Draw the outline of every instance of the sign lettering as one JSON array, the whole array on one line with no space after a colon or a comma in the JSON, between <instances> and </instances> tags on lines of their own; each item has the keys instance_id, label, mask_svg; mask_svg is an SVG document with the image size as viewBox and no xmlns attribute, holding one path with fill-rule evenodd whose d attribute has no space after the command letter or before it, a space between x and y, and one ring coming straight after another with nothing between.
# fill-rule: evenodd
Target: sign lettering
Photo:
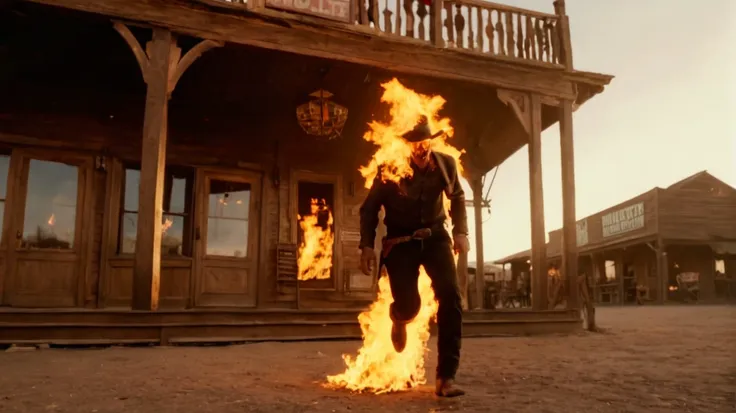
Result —
<instances>
[{"instance_id":1,"label":"sign lettering","mask_svg":"<svg viewBox=\"0 0 736 413\"><path fill-rule=\"evenodd\" d=\"M644 227L645 219L643 202L638 203L607 214L602 217L602 229L603 237L613 236L639 229Z\"/></svg>"},{"instance_id":2,"label":"sign lettering","mask_svg":"<svg viewBox=\"0 0 736 413\"><path fill-rule=\"evenodd\" d=\"M351 17L351 0L266 0L266 5L271 8L316 16L327 19L350 23Z\"/></svg>"}]
</instances>

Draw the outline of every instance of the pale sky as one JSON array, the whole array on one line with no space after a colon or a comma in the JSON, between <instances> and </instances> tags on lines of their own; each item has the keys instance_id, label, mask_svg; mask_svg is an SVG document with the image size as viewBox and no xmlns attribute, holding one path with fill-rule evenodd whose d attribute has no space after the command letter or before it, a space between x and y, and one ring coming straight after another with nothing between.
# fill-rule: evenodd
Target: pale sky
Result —
<instances>
[{"instance_id":1,"label":"pale sky","mask_svg":"<svg viewBox=\"0 0 736 413\"><path fill-rule=\"evenodd\" d=\"M579 219L626 200L657 186L664 187L701 170L705 170L736 188L736 1L732 0L567 0L567 12L570 18L575 69L611 74L616 77L604 92L590 100L574 114L575 167L576 173L576 212ZM484 213L484 261L489 262L530 247L530 218L527 151L525 146L501 165L491 192L492 214ZM543 175L546 233L562 226L559 132L557 123L544 132L542 138ZM504 4L553 13L553 0L503 0ZM472 247L474 247L472 209L469 209ZM469 261L475 261L475 252L471 251Z\"/></svg>"}]
</instances>

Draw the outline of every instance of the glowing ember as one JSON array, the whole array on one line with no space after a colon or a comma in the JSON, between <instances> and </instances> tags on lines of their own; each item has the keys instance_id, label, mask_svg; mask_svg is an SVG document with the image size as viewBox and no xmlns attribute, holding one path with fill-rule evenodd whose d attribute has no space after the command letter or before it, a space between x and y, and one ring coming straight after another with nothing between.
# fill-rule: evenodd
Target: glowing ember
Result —
<instances>
[{"instance_id":1,"label":"glowing ember","mask_svg":"<svg viewBox=\"0 0 736 413\"><path fill-rule=\"evenodd\" d=\"M55 216L53 213L48 220L47 222L49 226L54 226L56 221Z\"/></svg>"},{"instance_id":2,"label":"glowing ember","mask_svg":"<svg viewBox=\"0 0 736 413\"><path fill-rule=\"evenodd\" d=\"M426 382L424 366L425 356L428 351L426 344L430 337L429 324L435 317L438 306L433 293L430 280L423 268L420 269L419 290L422 302L418 316L407 326L407 343L403 353L396 353L390 339L392 324L389 314L389 306L393 302L388 277L382 277L379 281L379 292L377 300L372 304L369 310L360 314L359 319L363 336L363 346L355 359L348 355L342 355L347 367L344 373L327 377L329 385L360 392L365 391L373 392L377 394L410 389Z\"/></svg>"},{"instance_id":3,"label":"glowing ember","mask_svg":"<svg viewBox=\"0 0 736 413\"><path fill-rule=\"evenodd\" d=\"M430 280L425 271L421 267L418 285L422 305L419 314L407 327L407 345L402 353L395 353L390 337L392 322L389 315L389 306L393 301L387 276L380 278L378 298L368 310L359 315L359 320L363 335L363 345L355 359L348 355L342 355L347 367L344 373L327 377L328 386L360 392L366 391L378 394L409 389L426 382L424 366L425 357L428 352L427 343L430 337L430 321L434 319L438 308ZM382 85L385 91L380 101L391 104L389 124L374 121L369 124L370 130L364 135L364 139L377 145L378 149L368 165L360 168L360 172L365 179L365 187L370 188L378 172L378 166L381 165L381 180L397 182L412 175L410 163L411 147L400 136L413 128L421 116L426 116L433 134L441 130L447 132L431 141L431 149L451 156L456 160L458 172L463 173L460 158L463 152L444 141L454 133L449 118L439 118L438 113L446 101L440 96L425 96L403 86L396 78ZM449 201L445 198L445 209L449 210Z\"/></svg>"},{"instance_id":4,"label":"glowing ember","mask_svg":"<svg viewBox=\"0 0 736 413\"><path fill-rule=\"evenodd\" d=\"M310 211L310 215L302 216L298 216L303 234L303 238L298 253L298 280L323 279L329 279L331 274L334 237L332 230L333 218L332 214L324 200L311 199ZM325 212L328 214L327 226L324 229L319 223L319 216Z\"/></svg>"}]
</instances>

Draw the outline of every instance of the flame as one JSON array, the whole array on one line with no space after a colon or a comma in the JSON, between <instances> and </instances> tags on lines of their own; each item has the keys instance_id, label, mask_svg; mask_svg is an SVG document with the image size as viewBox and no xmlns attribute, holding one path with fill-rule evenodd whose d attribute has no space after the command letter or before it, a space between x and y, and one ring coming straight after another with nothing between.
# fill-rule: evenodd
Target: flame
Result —
<instances>
[{"instance_id":1,"label":"flame","mask_svg":"<svg viewBox=\"0 0 736 413\"><path fill-rule=\"evenodd\" d=\"M298 252L298 280L323 279L329 279L331 275L334 238L332 230L333 216L324 200L311 199L310 211L310 215L298 216L300 226L303 232L303 239ZM327 227L323 228L319 223L319 214L326 211L328 215Z\"/></svg>"},{"instance_id":2,"label":"flame","mask_svg":"<svg viewBox=\"0 0 736 413\"><path fill-rule=\"evenodd\" d=\"M438 307L431 285L431 281L422 266L420 273L418 288L422 299L420 311L413 321L407 325L407 343L402 353L396 353L390 339L392 324L389 314L389 306L393 301L388 278L383 276L379 281L379 293L377 299L366 312L361 313L358 318L363 336L363 346L358 352L357 357L353 358L349 355L342 355L347 368L342 374L327 377L328 387L345 388L356 392L368 391L378 394L411 389L426 382L424 365L425 357L428 352L427 343L430 337L429 324L435 317Z\"/></svg>"},{"instance_id":3,"label":"flame","mask_svg":"<svg viewBox=\"0 0 736 413\"><path fill-rule=\"evenodd\" d=\"M52 213L52 214L48 220L47 222L49 226L54 226L56 221L55 214Z\"/></svg>"},{"instance_id":4,"label":"flame","mask_svg":"<svg viewBox=\"0 0 736 413\"><path fill-rule=\"evenodd\" d=\"M421 300L421 309L417 316L407 327L407 345L402 353L395 353L390 337L392 322L389 315L389 306L393 300L387 276L380 278L378 297L368 310L358 316L363 336L363 345L355 358L348 355L342 355L347 368L343 373L327 377L327 387L344 388L359 392L365 391L379 394L389 392L408 390L426 382L424 366L425 357L428 352L427 344L430 337L430 321L435 319L438 307L429 277L422 266L418 283ZM381 101L391 106L389 124L373 120L369 125L370 129L363 137L378 147L369 164L358 169L365 180L365 187L369 189L378 173L378 165L382 166L380 180L398 182L403 178L410 178L413 172L410 165L411 147L401 136L414 127L421 116L426 116L432 133L442 130L447 133L431 140L430 146L432 150L449 155L456 160L459 176L463 171L460 156L464 153L447 143L446 139L453 136L453 129L449 119L437 115L446 101L440 96L428 96L420 94L402 85L396 78L383 84L384 92ZM445 209L449 211L449 200L444 196Z\"/></svg>"},{"instance_id":5,"label":"flame","mask_svg":"<svg viewBox=\"0 0 736 413\"><path fill-rule=\"evenodd\" d=\"M171 227L173 224L173 220L172 220L169 218L165 218L164 222L162 224L162 235L166 233Z\"/></svg>"},{"instance_id":6,"label":"flame","mask_svg":"<svg viewBox=\"0 0 736 413\"><path fill-rule=\"evenodd\" d=\"M369 125L370 129L363 137L366 141L372 142L379 147L368 165L359 168L361 174L365 179L365 187L369 189L378 173L378 166L382 164L381 179L385 182L389 181L398 182L403 178L411 177L413 173L410 164L411 146L400 136L412 129L417 123L421 116L426 116L431 130L433 134L441 130L445 131L445 134L431 140L430 145L431 149L452 156L457 162L458 174L462 175L462 166L459 160L463 152L445 142L447 137L452 137L454 130L450 123L450 119L441 117L438 114L446 102L444 98L438 95L430 96L420 94L402 85L396 78L380 85L385 89L380 101L391 105L390 114L391 118L388 124L373 120Z\"/></svg>"}]
</instances>

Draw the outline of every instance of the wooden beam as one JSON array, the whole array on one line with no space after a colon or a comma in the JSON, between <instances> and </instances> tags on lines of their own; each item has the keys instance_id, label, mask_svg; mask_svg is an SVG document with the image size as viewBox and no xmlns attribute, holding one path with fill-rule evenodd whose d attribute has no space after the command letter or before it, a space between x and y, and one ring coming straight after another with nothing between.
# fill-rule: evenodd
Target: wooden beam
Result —
<instances>
[{"instance_id":1,"label":"wooden beam","mask_svg":"<svg viewBox=\"0 0 736 413\"><path fill-rule=\"evenodd\" d=\"M524 62L504 62L489 56L436 47L429 42L398 36L383 35L372 30L363 32L359 26L304 18L299 15L279 13L277 18L271 11L250 12L244 7L227 10L180 0L29 0L33 2L106 15L118 18L140 21L192 36L255 46L274 50L362 64L405 73L465 81L497 87L522 90L569 99L575 99L573 82L561 75L560 69L540 68Z\"/></svg>"},{"instance_id":2,"label":"wooden beam","mask_svg":"<svg viewBox=\"0 0 736 413\"><path fill-rule=\"evenodd\" d=\"M531 261L532 267L531 276L532 280L532 305L534 310L546 310L548 305L548 284L544 213L541 146L541 101L538 95L533 94L529 98L531 104L529 121L530 125L529 160L530 201L531 207L531 231L532 257Z\"/></svg>"},{"instance_id":3,"label":"wooden beam","mask_svg":"<svg viewBox=\"0 0 736 413\"><path fill-rule=\"evenodd\" d=\"M475 231L476 267L475 281L476 291L476 298L475 309L483 309L484 287L484 263L483 238L482 215L482 205L483 189L481 176L477 174L470 181L473 194L474 208Z\"/></svg>"},{"instance_id":4,"label":"wooden beam","mask_svg":"<svg viewBox=\"0 0 736 413\"><path fill-rule=\"evenodd\" d=\"M531 134L531 124L532 122L530 114L530 99L529 94L517 91L499 89L497 92L497 96L503 103L512 108L518 120L527 134ZM540 134L541 132L541 117L540 119Z\"/></svg>"},{"instance_id":5,"label":"wooden beam","mask_svg":"<svg viewBox=\"0 0 736 413\"><path fill-rule=\"evenodd\" d=\"M574 158L572 107L572 101L565 100L559 110L560 120L560 138L563 212L562 273L567 283L567 308L572 310L580 307L577 284L578 274L578 259L576 213L575 204L576 200Z\"/></svg>"},{"instance_id":6,"label":"wooden beam","mask_svg":"<svg viewBox=\"0 0 736 413\"><path fill-rule=\"evenodd\" d=\"M222 42L205 40L196 45L180 59L181 50L173 33L167 29L154 26L152 40L147 43L145 51L123 22L113 22L113 26L121 35L133 52L139 64L147 89L143 131L140 179L137 229L133 279L132 308L136 310L156 310L158 306L160 282L160 253L162 214L166 157L168 104L171 94L182 75L201 54L212 48L222 46Z\"/></svg>"}]
</instances>

